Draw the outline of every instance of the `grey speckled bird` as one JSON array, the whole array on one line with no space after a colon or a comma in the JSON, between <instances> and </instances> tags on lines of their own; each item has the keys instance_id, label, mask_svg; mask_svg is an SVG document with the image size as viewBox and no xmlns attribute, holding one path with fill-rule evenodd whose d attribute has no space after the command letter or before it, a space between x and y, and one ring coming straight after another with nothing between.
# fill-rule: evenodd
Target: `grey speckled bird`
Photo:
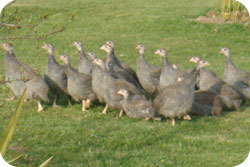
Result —
<instances>
[{"instance_id":1,"label":"grey speckled bird","mask_svg":"<svg viewBox=\"0 0 250 167\"><path fill-rule=\"evenodd\" d=\"M107 53L106 57L107 57L105 62L106 68L111 75L124 80L131 83L132 84L139 88L141 88L141 86L139 82L128 72L121 67L120 63L121 62L117 63L118 59L114 59L113 49L110 45L106 44L104 44L100 49L106 52Z\"/></svg>"},{"instance_id":2,"label":"grey speckled bird","mask_svg":"<svg viewBox=\"0 0 250 167\"><path fill-rule=\"evenodd\" d=\"M67 81L66 70L64 66L59 64L58 63L55 59L53 53L54 55L54 50L52 45L50 44L45 44L42 48L48 51L48 59L47 68L44 77L45 82L47 83L50 89L50 90L55 96L53 104L53 108L57 106L57 100L59 96L59 95L66 94L67 94L68 98L68 102L69 106L71 106L70 97L68 94L67 89Z\"/></svg>"},{"instance_id":3,"label":"grey speckled bird","mask_svg":"<svg viewBox=\"0 0 250 167\"><path fill-rule=\"evenodd\" d=\"M160 77L161 69L157 66L152 65L148 63L145 59L144 54L145 50L145 46L142 44L138 44L136 47L137 50L139 50L139 54L137 62L137 75L139 79L139 81L144 89L152 96L152 95L156 90L157 92L157 85L158 87Z\"/></svg>"},{"instance_id":4,"label":"grey speckled bird","mask_svg":"<svg viewBox=\"0 0 250 167\"><path fill-rule=\"evenodd\" d=\"M221 114L222 112L222 105L221 100L218 95L212 92L199 90L194 92L194 99L190 113L190 114L198 116L216 115L217 116Z\"/></svg>"},{"instance_id":5,"label":"grey speckled bird","mask_svg":"<svg viewBox=\"0 0 250 167\"><path fill-rule=\"evenodd\" d=\"M157 116L157 113L154 107L153 106L151 101L147 100L144 98L140 98L140 96L132 94L132 93L124 89L122 89L117 92L117 94L123 95L123 99L121 102L122 107L125 112L129 117L134 118L145 118L146 120L153 119L157 120L161 120L161 118Z\"/></svg>"},{"instance_id":6,"label":"grey speckled bird","mask_svg":"<svg viewBox=\"0 0 250 167\"><path fill-rule=\"evenodd\" d=\"M7 84L13 92L15 96L20 97L25 89L27 90L26 92L25 99L37 99L38 103L38 112L42 111L43 109L42 105L41 104L40 100L47 102L49 101L48 96L48 92L49 88L40 75L35 72L31 67L25 64L20 63L17 59L14 53L14 48L12 44L7 43L3 43L3 48L6 52L4 60L5 70L5 77Z\"/></svg>"},{"instance_id":7,"label":"grey speckled bird","mask_svg":"<svg viewBox=\"0 0 250 167\"><path fill-rule=\"evenodd\" d=\"M93 63L90 61L88 59L85 54L83 49L82 44L80 41L74 41L72 45L76 47L78 51L79 57L77 69L80 73L84 73L90 75L92 75L92 71Z\"/></svg>"},{"instance_id":8,"label":"grey speckled bird","mask_svg":"<svg viewBox=\"0 0 250 167\"><path fill-rule=\"evenodd\" d=\"M220 52L220 53L224 54L225 58L225 66L223 80L227 83L232 86L240 93L247 104L249 104L250 96L250 73L239 69L232 61L231 58L230 50L227 48L222 48Z\"/></svg>"},{"instance_id":9,"label":"grey speckled bird","mask_svg":"<svg viewBox=\"0 0 250 167\"><path fill-rule=\"evenodd\" d=\"M117 93L120 89L124 89L128 90L133 93L140 96L144 97L144 96L138 88L132 84L124 80L118 78L114 78L105 68L105 66L104 62L100 59L95 59L93 62L101 67L99 68L102 69L102 86L101 84L102 90L98 90L102 92L104 96L103 99L106 104L107 104L105 108L102 113L106 114L109 107L112 108L119 109L121 110L120 114L121 116L122 110L121 101L123 98L119 95Z\"/></svg>"},{"instance_id":10,"label":"grey speckled bird","mask_svg":"<svg viewBox=\"0 0 250 167\"><path fill-rule=\"evenodd\" d=\"M176 69L173 68L172 64L170 64L167 57L167 53L165 49L159 49L155 51L155 54L160 55L162 58L162 65L160 79L159 83L158 90L159 91L163 90L164 88L170 85L175 84L178 77L182 77L181 76L180 72Z\"/></svg>"},{"instance_id":11,"label":"grey speckled bird","mask_svg":"<svg viewBox=\"0 0 250 167\"><path fill-rule=\"evenodd\" d=\"M92 78L90 75L83 73L81 73L75 69L70 65L69 57L66 55L62 55L60 56L60 60L61 60L65 63L66 67L67 83L67 87L68 93L72 96L74 100L79 102L80 100L82 103L82 111L86 111L86 107L87 109L90 105L90 102L96 99L96 97L92 89Z\"/></svg>"},{"instance_id":12,"label":"grey speckled bird","mask_svg":"<svg viewBox=\"0 0 250 167\"><path fill-rule=\"evenodd\" d=\"M207 91L217 94L220 98L224 109L234 109L238 110L240 107L242 100L240 94L231 86L225 82L221 80L217 77L215 73L205 68L201 68L199 73L200 75L199 80L199 84L200 90ZM192 57L190 60L190 62L196 63L201 60L199 57Z\"/></svg>"},{"instance_id":13,"label":"grey speckled bird","mask_svg":"<svg viewBox=\"0 0 250 167\"><path fill-rule=\"evenodd\" d=\"M113 48L113 53L109 59L112 59L114 63L115 63L120 67L126 71L132 76L133 76L134 79L139 83L139 82L136 72L130 67L129 66L129 65L123 62L120 62L116 56L115 57L114 49L114 45L115 45L113 41L111 40L104 42Z\"/></svg>"},{"instance_id":14,"label":"grey speckled bird","mask_svg":"<svg viewBox=\"0 0 250 167\"><path fill-rule=\"evenodd\" d=\"M153 103L155 108L156 108L158 113L162 115L171 119L172 123L172 125L175 125L175 117L183 117L181 116L188 117L186 113L190 112L193 103L194 95L194 89L196 78L198 74L199 69L205 66L209 65L209 63L204 61L199 61L198 63L191 73L186 77L182 81L172 85L168 86L160 92L158 96L154 99Z\"/></svg>"}]
</instances>

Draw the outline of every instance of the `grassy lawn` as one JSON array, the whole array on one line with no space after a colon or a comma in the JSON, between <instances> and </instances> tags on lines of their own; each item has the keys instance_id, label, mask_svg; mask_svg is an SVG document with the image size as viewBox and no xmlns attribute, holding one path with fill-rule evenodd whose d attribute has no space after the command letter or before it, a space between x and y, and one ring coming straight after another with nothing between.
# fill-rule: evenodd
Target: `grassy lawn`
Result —
<instances>
[{"instance_id":1,"label":"grassy lawn","mask_svg":"<svg viewBox=\"0 0 250 167\"><path fill-rule=\"evenodd\" d=\"M72 108L66 106L66 98L62 97L59 101L60 107L52 109L51 104L45 104L45 111L37 114L36 101L29 101L24 104L21 116L5 159L9 160L24 152L24 157L12 164L19 167L32 167L37 166L50 157L55 156L48 166L53 167L65 167L102 166L113 167L122 166L126 167L130 166L141 167L139 166L194 167L230 167L238 165L246 158L250 148L250 107L242 106L241 111L235 111L225 112L221 117L193 117L192 121L178 120L176 126L172 127L168 119L161 122L138 120L131 119L126 116L119 118L116 110L111 111L106 115L101 114L103 106L95 103L88 112L81 112L81 104L75 103ZM73 0L69 1L63 0L16 0L16 2L4 10L5 18L0 21L8 22L9 18L17 11L16 19L21 20L17 23L22 26L28 23L35 24L37 20L47 14L47 19L39 24L32 30L25 28L8 31L5 27L0 27L0 36L31 36L45 34L58 29L67 24L73 13L74 21L62 32L47 38L44 42L53 44L55 48L55 56L58 61L60 54L65 53L69 55L74 66L78 63L78 56L76 49L71 46L72 42L76 40L82 41L85 51L94 50L99 58L106 56L99 48L107 40L112 39L116 42L115 51L119 59L130 64L135 70L138 52L134 49L137 43L144 43L146 47L145 59L154 64L161 65L161 58L152 53L159 48L166 48L171 63L178 64L181 69L188 69L194 66L187 61L193 56L199 56L210 62L210 68L222 77L224 69L224 56L219 53L220 48L225 46L231 49L232 59L239 68L250 71L250 37L250 28L237 24L228 24L216 25L195 23L192 19L204 14L210 9L217 9L219 4L216 0L207 1L203 0L196 0L190 1L184 0L120 0ZM16 56L21 61L30 65L43 75L45 71L47 62L47 53L41 49L43 42L38 43L34 40L16 40L8 42L14 43ZM0 84L0 139L15 109L19 100L11 102L3 101L12 96L9 89L6 85ZM0 75L3 76L4 69L3 64L4 51L0 51Z\"/></svg>"}]
</instances>

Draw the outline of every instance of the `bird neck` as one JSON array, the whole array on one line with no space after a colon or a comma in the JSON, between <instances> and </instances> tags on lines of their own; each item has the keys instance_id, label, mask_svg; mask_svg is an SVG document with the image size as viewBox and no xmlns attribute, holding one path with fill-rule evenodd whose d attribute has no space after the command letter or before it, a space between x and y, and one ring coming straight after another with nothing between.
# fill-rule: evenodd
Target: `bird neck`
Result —
<instances>
[{"instance_id":1,"label":"bird neck","mask_svg":"<svg viewBox=\"0 0 250 167\"><path fill-rule=\"evenodd\" d=\"M234 69L235 67L235 66L231 59L230 53L228 56L225 56L225 63L226 69L229 68L233 67Z\"/></svg>"},{"instance_id":2,"label":"bird neck","mask_svg":"<svg viewBox=\"0 0 250 167\"><path fill-rule=\"evenodd\" d=\"M169 65L168 59L166 55L165 55L163 56L162 57L162 65L166 65L164 66Z\"/></svg>"},{"instance_id":3,"label":"bird neck","mask_svg":"<svg viewBox=\"0 0 250 167\"><path fill-rule=\"evenodd\" d=\"M144 55L144 50L140 49L142 50L139 50L139 54L142 55Z\"/></svg>"},{"instance_id":4,"label":"bird neck","mask_svg":"<svg viewBox=\"0 0 250 167\"><path fill-rule=\"evenodd\" d=\"M11 55L13 55L15 57L14 51L12 50L8 50L7 49L6 54Z\"/></svg>"},{"instance_id":5,"label":"bird neck","mask_svg":"<svg viewBox=\"0 0 250 167\"><path fill-rule=\"evenodd\" d=\"M197 76L198 76L199 72L199 70L197 70L196 66L189 75L184 78L183 82L185 82L193 88L194 88Z\"/></svg>"},{"instance_id":6,"label":"bird neck","mask_svg":"<svg viewBox=\"0 0 250 167\"><path fill-rule=\"evenodd\" d=\"M51 53L49 50L48 58L48 62L49 64L52 63L58 64L55 59L53 54L53 50Z\"/></svg>"},{"instance_id":7,"label":"bird neck","mask_svg":"<svg viewBox=\"0 0 250 167\"><path fill-rule=\"evenodd\" d=\"M86 58L86 56L82 47L81 46L78 50L79 56L79 58L83 58L82 57Z\"/></svg>"}]
</instances>

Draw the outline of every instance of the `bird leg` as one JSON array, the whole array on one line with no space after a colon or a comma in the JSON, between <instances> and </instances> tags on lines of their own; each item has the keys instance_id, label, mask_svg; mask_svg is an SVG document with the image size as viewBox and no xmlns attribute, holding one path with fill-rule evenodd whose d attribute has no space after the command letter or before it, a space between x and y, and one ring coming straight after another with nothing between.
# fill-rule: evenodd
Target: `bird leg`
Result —
<instances>
[{"instance_id":1,"label":"bird leg","mask_svg":"<svg viewBox=\"0 0 250 167\"><path fill-rule=\"evenodd\" d=\"M87 99L86 102L86 108L89 108L90 107L90 103L91 103L90 99Z\"/></svg>"},{"instance_id":2,"label":"bird leg","mask_svg":"<svg viewBox=\"0 0 250 167\"><path fill-rule=\"evenodd\" d=\"M123 108L122 110L121 108L119 115L119 117L122 117L124 112Z\"/></svg>"},{"instance_id":3,"label":"bird leg","mask_svg":"<svg viewBox=\"0 0 250 167\"><path fill-rule=\"evenodd\" d=\"M183 116L183 119L186 120L191 120L191 117L187 114Z\"/></svg>"},{"instance_id":4,"label":"bird leg","mask_svg":"<svg viewBox=\"0 0 250 167\"><path fill-rule=\"evenodd\" d=\"M102 110L102 114L107 114L108 106L108 105L107 103L103 111Z\"/></svg>"},{"instance_id":5,"label":"bird leg","mask_svg":"<svg viewBox=\"0 0 250 167\"><path fill-rule=\"evenodd\" d=\"M83 113L84 111L88 111L86 109L86 101L84 100L82 100L82 109Z\"/></svg>"},{"instance_id":6,"label":"bird leg","mask_svg":"<svg viewBox=\"0 0 250 167\"><path fill-rule=\"evenodd\" d=\"M54 99L53 106L53 107L57 107L56 101L57 102L58 95L56 95Z\"/></svg>"},{"instance_id":7,"label":"bird leg","mask_svg":"<svg viewBox=\"0 0 250 167\"><path fill-rule=\"evenodd\" d=\"M8 99L4 99L7 101L11 101L15 99L15 96L12 96L12 97Z\"/></svg>"},{"instance_id":8,"label":"bird leg","mask_svg":"<svg viewBox=\"0 0 250 167\"><path fill-rule=\"evenodd\" d=\"M173 118L172 117L171 122L172 126L175 126L175 119Z\"/></svg>"},{"instance_id":9,"label":"bird leg","mask_svg":"<svg viewBox=\"0 0 250 167\"><path fill-rule=\"evenodd\" d=\"M38 101L37 105L38 103L38 108L37 112L43 111L43 108L40 101Z\"/></svg>"},{"instance_id":10,"label":"bird leg","mask_svg":"<svg viewBox=\"0 0 250 167\"><path fill-rule=\"evenodd\" d=\"M68 106L72 107L70 106L72 106L71 100L71 97L69 95L67 96Z\"/></svg>"},{"instance_id":11,"label":"bird leg","mask_svg":"<svg viewBox=\"0 0 250 167\"><path fill-rule=\"evenodd\" d=\"M154 117L153 120L160 121L163 119L160 117Z\"/></svg>"}]
</instances>

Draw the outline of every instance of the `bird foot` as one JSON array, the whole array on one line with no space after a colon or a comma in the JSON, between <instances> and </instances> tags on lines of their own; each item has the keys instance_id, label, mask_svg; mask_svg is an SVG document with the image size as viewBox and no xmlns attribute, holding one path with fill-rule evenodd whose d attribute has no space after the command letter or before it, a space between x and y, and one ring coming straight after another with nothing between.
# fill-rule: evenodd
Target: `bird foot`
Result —
<instances>
[{"instance_id":1,"label":"bird foot","mask_svg":"<svg viewBox=\"0 0 250 167\"><path fill-rule=\"evenodd\" d=\"M37 112L39 112L43 111L43 108L40 101L38 101L38 108Z\"/></svg>"},{"instance_id":2,"label":"bird foot","mask_svg":"<svg viewBox=\"0 0 250 167\"><path fill-rule=\"evenodd\" d=\"M8 99L4 99L7 101L13 101L15 98L15 96L12 97Z\"/></svg>"},{"instance_id":3,"label":"bird foot","mask_svg":"<svg viewBox=\"0 0 250 167\"><path fill-rule=\"evenodd\" d=\"M91 101L88 99L86 101L86 108L89 108L90 106Z\"/></svg>"},{"instance_id":4,"label":"bird foot","mask_svg":"<svg viewBox=\"0 0 250 167\"><path fill-rule=\"evenodd\" d=\"M171 119L171 125L174 126L175 126L175 119Z\"/></svg>"},{"instance_id":5,"label":"bird foot","mask_svg":"<svg viewBox=\"0 0 250 167\"><path fill-rule=\"evenodd\" d=\"M163 119L160 117L154 117L153 120L157 121L161 121Z\"/></svg>"},{"instance_id":6,"label":"bird foot","mask_svg":"<svg viewBox=\"0 0 250 167\"><path fill-rule=\"evenodd\" d=\"M122 117L124 112L124 110L120 110L119 117Z\"/></svg>"},{"instance_id":7,"label":"bird foot","mask_svg":"<svg viewBox=\"0 0 250 167\"><path fill-rule=\"evenodd\" d=\"M191 120L191 118L188 114L184 116L183 119L186 120Z\"/></svg>"},{"instance_id":8,"label":"bird foot","mask_svg":"<svg viewBox=\"0 0 250 167\"><path fill-rule=\"evenodd\" d=\"M57 104L52 104L54 105L51 107L55 108L59 106Z\"/></svg>"},{"instance_id":9,"label":"bird foot","mask_svg":"<svg viewBox=\"0 0 250 167\"><path fill-rule=\"evenodd\" d=\"M102 110L102 114L107 114L108 106L108 105L107 103L103 111Z\"/></svg>"},{"instance_id":10,"label":"bird foot","mask_svg":"<svg viewBox=\"0 0 250 167\"><path fill-rule=\"evenodd\" d=\"M82 112L86 112L89 111L85 108L83 109L82 107Z\"/></svg>"}]
</instances>

